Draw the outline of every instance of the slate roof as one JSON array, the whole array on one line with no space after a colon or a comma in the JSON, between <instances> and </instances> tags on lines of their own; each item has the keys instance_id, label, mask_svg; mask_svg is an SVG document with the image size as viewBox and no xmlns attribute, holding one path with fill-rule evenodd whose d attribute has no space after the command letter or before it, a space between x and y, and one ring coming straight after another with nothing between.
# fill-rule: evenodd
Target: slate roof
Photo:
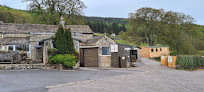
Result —
<instances>
[{"instance_id":1,"label":"slate roof","mask_svg":"<svg viewBox=\"0 0 204 92\"><path fill-rule=\"evenodd\" d=\"M27 32L42 33L56 33L56 32L59 27L58 25L52 25L36 24L24 24L8 23L0 23L0 32L5 32L3 31L8 32ZM70 28L72 33L76 32L77 33L93 33L93 32L88 25L65 25L65 28L68 28L66 29Z\"/></svg>"},{"instance_id":2,"label":"slate roof","mask_svg":"<svg viewBox=\"0 0 204 92\"><path fill-rule=\"evenodd\" d=\"M137 48L141 49L142 48L137 46L133 46L122 44L116 43L119 45L120 45L132 48Z\"/></svg>"},{"instance_id":3,"label":"slate roof","mask_svg":"<svg viewBox=\"0 0 204 92\"><path fill-rule=\"evenodd\" d=\"M93 39L87 41L85 44L90 44L95 43L103 37L106 35L102 35L104 36L100 36Z\"/></svg>"}]
</instances>

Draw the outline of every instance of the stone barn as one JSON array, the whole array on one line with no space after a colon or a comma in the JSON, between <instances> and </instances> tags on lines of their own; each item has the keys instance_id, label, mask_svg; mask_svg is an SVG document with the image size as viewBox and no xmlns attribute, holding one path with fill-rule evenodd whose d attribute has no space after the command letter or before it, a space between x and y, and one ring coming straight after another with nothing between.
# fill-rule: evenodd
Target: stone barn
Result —
<instances>
[{"instance_id":1,"label":"stone barn","mask_svg":"<svg viewBox=\"0 0 204 92\"><path fill-rule=\"evenodd\" d=\"M162 55L166 55L166 56L170 55L169 47L167 46L143 46L141 50L141 57L150 57L148 58L161 57Z\"/></svg>"},{"instance_id":2,"label":"stone barn","mask_svg":"<svg viewBox=\"0 0 204 92\"><path fill-rule=\"evenodd\" d=\"M120 63L120 57L121 59L121 60L125 58L124 57L126 58L125 61L122 61L122 65L123 67L127 67L131 66L137 62L135 61L140 61L140 49L137 48L139 47L134 47L121 44L119 44L110 38L105 35L101 36L100 36L94 39L89 40L80 46L80 50L81 64L82 67L121 67L119 63Z\"/></svg>"},{"instance_id":3,"label":"stone barn","mask_svg":"<svg viewBox=\"0 0 204 92\"><path fill-rule=\"evenodd\" d=\"M111 49L111 47L110 49L111 44L117 44L117 42L116 42L110 38L105 35L97 37L94 39L89 40L80 46L80 52L81 62L81 66L90 67L111 67L111 52L110 54Z\"/></svg>"}]
</instances>

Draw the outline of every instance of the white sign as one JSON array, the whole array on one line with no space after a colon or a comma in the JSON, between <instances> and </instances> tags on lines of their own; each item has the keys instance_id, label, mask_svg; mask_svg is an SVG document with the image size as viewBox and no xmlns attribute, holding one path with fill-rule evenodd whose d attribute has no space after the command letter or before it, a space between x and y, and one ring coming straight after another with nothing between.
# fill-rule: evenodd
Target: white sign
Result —
<instances>
[{"instance_id":1,"label":"white sign","mask_svg":"<svg viewBox=\"0 0 204 92\"><path fill-rule=\"evenodd\" d=\"M164 56L161 56L161 59L164 59Z\"/></svg>"},{"instance_id":2,"label":"white sign","mask_svg":"<svg viewBox=\"0 0 204 92\"><path fill-rule=\"evenodd\" d=\"M125 58L126 57L122 57L123 61Z\"/></svg>"},{"instance_id":3,"label":"white sign","mask_svg":"<svg viewBox=\"0 0 204 92\"><path fill-rule=\"evenodd\" d=\"M118 52L118 44L111 44L111 52Z\"/></svg>"},{"instance_id":4,"label":"white sign","mask_svg":"<svg viewBox=\"0 0 204 92\"><path fill-rule=\"evenodd\" d=\"M130 48L125 48L126 51L127 49L127 51L132 49Z\"/></svg>"},{"instance_id":5,"label":"white sign","mask_svg":"<svg viewBox=\"0 0 204 92\"><path fill-rule=\"evenodd\" d=\"M172 63L172 56L168 56L168 62Z\"/></svg>"}]
</instances>

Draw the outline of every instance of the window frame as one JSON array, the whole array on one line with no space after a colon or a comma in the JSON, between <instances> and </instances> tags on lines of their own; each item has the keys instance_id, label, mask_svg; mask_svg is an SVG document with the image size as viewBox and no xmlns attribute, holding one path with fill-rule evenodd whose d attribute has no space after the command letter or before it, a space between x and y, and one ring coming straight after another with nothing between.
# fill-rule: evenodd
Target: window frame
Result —
<instances>
[{"instance_id":1,"label":"window frame","mask_svg":"<svg viewBox=\"0 0 204 92\"><path fill-rule=\"evenodd\" d=\"M11 51L16 51L16 46L14 45L7 45L7 51L9 51L9 47L12 46L13 48L14 49Z\"/></svg>"},{"instance_id":2,"label":"window frame","mask_svg":"<svg viewBox=\"0 0 204 92\"><path fill-rule=\"evenodd\" d=\"M102 55L110 55L109 47L102 47ZM106 53L104 53L104 48L106 50ZM105 48L106 48L106 49Z\"/></svg>"}]
</instances>

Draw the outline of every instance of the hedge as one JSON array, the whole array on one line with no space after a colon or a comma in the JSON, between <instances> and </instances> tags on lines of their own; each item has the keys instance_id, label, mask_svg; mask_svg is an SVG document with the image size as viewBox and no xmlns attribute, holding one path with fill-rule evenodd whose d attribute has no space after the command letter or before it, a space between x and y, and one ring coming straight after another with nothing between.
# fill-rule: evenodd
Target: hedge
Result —
<instances>
[{"instance_id":1,"label":"hedge","mask_svg":"<svg viewBox=\"0 0 204 92\"><path fill-rule=\"evenodd\" d=\"M178 64L180 69L190 70L199 69L203 69L204 67L204 58L200 56L182 56L178 58L177 59L177 66Z\"/></svg>"}]
</instances>

